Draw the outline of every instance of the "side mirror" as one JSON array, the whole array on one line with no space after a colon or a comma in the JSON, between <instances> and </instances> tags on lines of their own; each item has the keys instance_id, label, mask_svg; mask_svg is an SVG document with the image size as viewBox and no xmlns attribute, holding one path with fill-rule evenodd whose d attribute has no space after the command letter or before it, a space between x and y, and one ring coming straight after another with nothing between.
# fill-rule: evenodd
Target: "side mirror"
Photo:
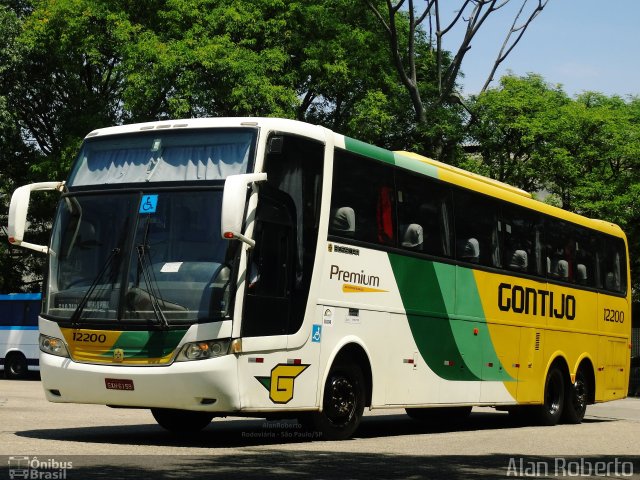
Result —
<instances>
[{"instance_id":1,"label":"side mirror","mask_svg":"<svg viewBox=\"0 0 640 480\"><path fill-rule=\"evenodd\" d=\"M222 203L221 222L221 234L224 239L238 239L246 243L252 247L255 246L255 242L247 237L242 233L242 229L247 196L247 188L250 184L267 180L267 173L253 173L247 174L233 175L226 178L225 183Z\"/></svg>"},{"instance_id":2,"label":"side mirror","mask_svg":"<svg viewBox=\"0 0 640 480\"><path fill-rule=\"evenodd\" d=\"M20 187L15 190L12 196L10 204L8 222L8 238L10 243L19 246L44 253L48 253L48 247L34 244L23 241L31 192L36 191L57 190L62 191L65 182L41 182Z\"/></svg>"}]
</instances>

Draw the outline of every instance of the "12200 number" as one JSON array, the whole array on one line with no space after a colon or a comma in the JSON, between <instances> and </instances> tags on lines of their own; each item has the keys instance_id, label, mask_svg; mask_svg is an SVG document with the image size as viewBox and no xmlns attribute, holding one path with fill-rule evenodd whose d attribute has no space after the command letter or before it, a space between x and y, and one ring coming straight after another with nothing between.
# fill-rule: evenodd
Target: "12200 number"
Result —
<instances>
[{"instance_id":1,"label":"12200 number","mask_svg":"<svg viewBox=\"0 0 640 480\"><path fill-rule=\"evenodd\" d=\"M104 334L87 333L81 332L73 332L73 340L77 342L100 343L106 343L106 335Z\"/></svg>"},{"instance_id":2,"label":"12200 number","mask_svg":"<svg viewBox=\"0 0 640 480\"><path fill-rule=\"evenodd\" d=\"M624 313L625 312L611 309L606 309L605 307L604 312L604 321L609 322L620 323L624 323Z\"/></svg>"}]
</instances>

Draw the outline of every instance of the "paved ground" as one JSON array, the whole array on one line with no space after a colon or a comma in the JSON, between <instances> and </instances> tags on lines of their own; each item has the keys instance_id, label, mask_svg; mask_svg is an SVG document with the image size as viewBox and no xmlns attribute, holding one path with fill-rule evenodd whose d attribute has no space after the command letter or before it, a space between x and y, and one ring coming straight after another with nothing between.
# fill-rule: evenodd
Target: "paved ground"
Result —
<instances>
[{"instance_id":1,"label":"paved ground","mask_svg":"<svg viewBox=\"0 0 640 480\"><path fill-rule=\"evenodd\" d=\"M176 438L159 428L148 411L112 409L102 406L54 404L46 402L38 381L0 381L0 480L25 473L15 466L28 461L35 467L28 475L60 473L68 479L107 478L238 478L408 478L474 479L583 477L603 478L640 478L640 399L627 399L589 407L584 424L538 427L513 425L507 414L477 407L463 426L436 427L413 422L400 409L368 412L355 439L341 442L326 442L308 437L293 421L267 422L263 420L233 418L216 420L200 434Z\"/></svg>"}]
</instances>

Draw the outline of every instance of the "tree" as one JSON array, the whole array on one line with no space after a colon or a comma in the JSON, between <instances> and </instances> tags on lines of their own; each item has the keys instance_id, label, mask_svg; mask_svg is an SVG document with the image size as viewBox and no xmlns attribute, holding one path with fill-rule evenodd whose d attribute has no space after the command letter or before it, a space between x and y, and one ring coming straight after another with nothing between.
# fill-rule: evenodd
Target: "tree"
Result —
<instances>
[{"instance_id":1,"label":"tree","mask_svg":"<svg viewBox=\"0 0 640 480\"><path fill-rule=\"evenodd\" d=\"M388 58L387 41L377 33L378 23L374 17L362 14L361 4L343 0L228 0L11 0L10 5L1 9L4 46L0 46L0 92L7 129L1 146L7 152L4 191L10 193L15 186L33 181L64 179L83 137L96 128L123 123L183 117L263 115L302 119L393 149L412 149L425 144L423 137L446 136L453 147L461 136L459 106L443 109L440 122L418 126L411 114L411 105ZM415 64L423 79L435 79L435 63L427 41L420 41L414 50L421 56ZM52 203L47 214L32 207L31 226L45 231L53 214ZM431 99L437 93L427 80L420 85L423 98ZM1 202L8 208L8 195Z\"/></svg>"},{"instance_id":2,"label":"tree","mask_svg":"<svg viewBox=\"0 0 640 480\"><path fill-rule=\"evenodd\" d=\"M469 134L478 146L478 155L467 160L465 167L534 192L544 193L547 201L568 210L587 216L617 223L628 235L631 254L634 292L640 292L640 276L636 267L640 266L640 228L640 205L637 200L640 190L640 103L638 99L625 100L615 96L611 97L592 92L585 93L574 99L569 98L560 87L548 85L538 74L524 77L507 76L502 78L499 87L488 90L472 99L471 105L476 117Z\"/></svg>"},{"instance_id":3,"label":"tree","mask_svg":"<svg viewBox=\"0 0 640 480\"><path fill-rule=\"evenodd\" d=\"M564 120L561 116L562 109L571 102L560 87L549 86L540 75L531 74L525 77L505 76L500 80L500 86L494 89L490 89L470 99L470 108L474 111L475 119L469 126L469 136L477 146L480 162L473 158L466 161L466 168L476 170L489 177L511 184L528 191L538 191L548 186L549 166L556 167L548 161L548 151L556 147L549 142L557 135L557 130ZM554 162L561 160L556 154Z\"/></svg>"},{"instance_id":4,"label":"tree","mask_svg":"<svg viewBox=\"0 0 640 480\"><path fill-rule=\"evenodd\" d=\"M6 229L8 202L14 189L22 184L34 181L34 176L28 166L41 159L37 149L23 138L16 113L10 108L9 100L15 88L12 73L23 59L24 51L18 41L21 23L20 15L27 11L26 6L20 2L15 2L19 8L17 12L5 7L0 8L0 35L4 40L0 48L0 200L4 208L0 210L0 269L0 292L38 291L42 270L44 266L44 257L16 247L12 247L8 242ZM43 227L45 220L51 213L42 198L35 201L30 211L30 221L33 226L30 239L35 242L46 243L47 230Z\"/></svg>"},{"instance_id":5,"label":"tree","mask_svg":"<svg viewBox=\"0 0 640 480\"><path fill-rule=\"evenodd\" d=\"M463 102L456 90L465 55L471 48L473 40L489 17L505 7L512 0L461 0L459 9L453 13L452 18L444 19L440 0L425 0L421 11L416 6L414 0L385 0L384 7L382 1L363 0L379 21L387 38L392 60L399 78L411 100L416 122L420 125L426 125L434 121L445 107L454 108ZM488 87L498 67L513 50L524 34L530 24L545 7L549 0L534 0L532 10L526 11L528 0L522 0L522 4L515 15L483 89ZM418 46L426 43L429 47L429 54L433 59L435 66L435 84L438 90L435 99L428 100L423 96L422 85L430 82L422 76L419 65L422 59L421 52ZM452 57L443 47L443 39L461 22L467 23L461 40ZM434 147L425 149L441 158L447 153L446 140L431 137L430 142Z\"/></svg>"}]
</instances>

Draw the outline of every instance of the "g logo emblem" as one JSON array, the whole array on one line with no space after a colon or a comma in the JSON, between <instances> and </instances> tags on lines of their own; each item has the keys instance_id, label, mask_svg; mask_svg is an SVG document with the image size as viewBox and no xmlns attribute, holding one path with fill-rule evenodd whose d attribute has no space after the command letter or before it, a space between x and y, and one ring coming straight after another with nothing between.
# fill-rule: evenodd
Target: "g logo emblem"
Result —
<instances>
[{"instance_id":1,"label":"g logo emblem","mask_svg":"<svg viewBox=\"0 0 640 480\"><path fill-rule=\"evenodd\" d=\"M269 392L269 397L273 403L282 404L286 404L293 398L294 392L294 380L305 370L309 367L309 364L303 365L277 364L271 371L271 377L255 377Z\"/></svg>"},{"instance_id":2,"label":"g logo emblem","mask_svg":"<svg viewBox=\"0 0 640 480\"><path fill-rule=\"evenodd\" d=\"M124 350L119 348L117 349L115 349L113 355L113 361L117 363L122 363L124 359Z\"/></svg>"}]
</instances>

